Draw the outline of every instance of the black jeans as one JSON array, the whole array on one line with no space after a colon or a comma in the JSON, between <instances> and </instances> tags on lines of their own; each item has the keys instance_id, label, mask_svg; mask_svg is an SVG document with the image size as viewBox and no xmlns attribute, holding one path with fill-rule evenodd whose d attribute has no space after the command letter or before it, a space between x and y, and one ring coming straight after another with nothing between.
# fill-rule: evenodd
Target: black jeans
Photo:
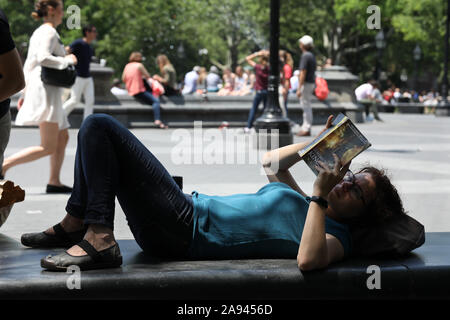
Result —
<instances>
[{"instance_id":1,"label":"black jeans","mask_svg":"<svg viewBox=\"0 0 450 320\"><path fill-rule=\"evenodd\" d=\"M189 247L192 236L193 214L193 204L191 196L183 193L171 176L158 160L131 132L111 116L100 114L90 115L83 123L78 134L78 142L76 155L73 192L67 203L66 210L70 215L84 220L84 224L101 224L113 229L114 224L115 199L116 195L125 214L130 228L138 244L144 251L156 256L167 257L184 257Z\"/></svg>"}]
</instances>

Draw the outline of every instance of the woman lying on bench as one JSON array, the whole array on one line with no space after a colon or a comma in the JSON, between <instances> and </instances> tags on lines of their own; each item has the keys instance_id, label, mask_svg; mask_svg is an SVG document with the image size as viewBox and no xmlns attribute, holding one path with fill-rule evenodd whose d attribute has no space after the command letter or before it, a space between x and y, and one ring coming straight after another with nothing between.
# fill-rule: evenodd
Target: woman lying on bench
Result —
<instances>
[{"instance_id":1,"label":"woman lying on bench","mask_svg":"<svg viewBox=\"0 0 450 320\"><path fill-rule=\"evenodd\" d=\"M352 249L350 227L358 223L375 223L389 215L404 213L401 200L387 177L377 169L368 167L355 174L349 171L349 164L341 167L338 157L334 169L323 164L314 183L312 197L308 197L295 182L288 169L301 160L298 153L307 143L294 144L266 153L263 163L270 182L254 194L238 194L226 196L210 196L194 192L190 195L183 192L155 156L128 130L111 116L95 114L84 121L78 135L73 191L66 207L67 214L60 223L41 233L24 234L21 240L23 245L33 247L64 247L69 249L61 254L41 259L41 267L51 270L64 270L71 265L78 265L81 270L118 267L122 264L122 257L113 233L116 195L126 216L130 228L139 246L148 254L164 258L179 259L297 258L299 269L306 270L322 268L349 255ZM331 115L324 130L331 125Z\"/></svg>"}]
</instances>

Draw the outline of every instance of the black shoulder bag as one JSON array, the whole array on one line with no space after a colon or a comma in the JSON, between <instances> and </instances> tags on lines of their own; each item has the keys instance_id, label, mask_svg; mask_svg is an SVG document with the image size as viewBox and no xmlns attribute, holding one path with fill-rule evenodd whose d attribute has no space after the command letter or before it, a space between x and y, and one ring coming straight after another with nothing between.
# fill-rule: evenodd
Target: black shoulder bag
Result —
<instances>
[{"instance_id":1,"label":"black shoulder bag","mask_svg":"<svg viewBox=\"0 0 450 320\"><path fill-rule=\"evenodd\" d=\"M41 79L44 84L68 88L72 87L75 82L76 78L76 70L73 65L69 65L68 67L62 70L41 66Z\"/></svg>"}]
</instances>

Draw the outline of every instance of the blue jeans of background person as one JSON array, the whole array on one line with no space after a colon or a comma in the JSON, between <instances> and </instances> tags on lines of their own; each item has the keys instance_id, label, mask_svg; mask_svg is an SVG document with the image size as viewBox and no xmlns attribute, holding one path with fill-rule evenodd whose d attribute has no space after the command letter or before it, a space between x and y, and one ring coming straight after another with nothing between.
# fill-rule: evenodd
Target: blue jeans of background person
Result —
<instances>
[{"instance_id":1,"label":"blue jeans of background person","mask_svg":"<svg viewBox=\"0 0 450 320\"><path fill-rule=\"evenodd\" d=\"M266 107L267 98L267 94L268 94L267 90L257 90L255 96L253 100L253 104L249 114L247 127L250 128L254 125L253 124L256 112L258 109L258 107L262 100L264 108Z\"/></svg>"},{"instance_id":2,"label":"blue jeans of background person","mask_svg":"<svg viewBox=\"0 0 450 320\"><path fill-rule=\"evenodd\" d=\"M78 142L75 163L73 190L66 207L67 214L84 220L85 224L101 224L113 230L114 225L115 199L116 195L119 203L125 214L130 228L139 246L146 252L163 257L184 257L188 249L192 236L193 212L193 203L190 195L183 193L171 176L158 160L131 132L110 116L102 114L96 114L90 116L83 122L78 134Z\"/></svg>"},{"instance_id":3,"label":"blue jeans of background person","mask_svg":"<svg viewBox=\"0 0 450 320\"><path fill-rule=\"evenodd\" d=\"M148 91L145 91L138 94L134 95L134 97L143 103L152 105L153 110L154 114L154 120L161 120L160 117L160 103L159 98L156 97L152 95L152 93Z\"/></svg>"}]
</instances>

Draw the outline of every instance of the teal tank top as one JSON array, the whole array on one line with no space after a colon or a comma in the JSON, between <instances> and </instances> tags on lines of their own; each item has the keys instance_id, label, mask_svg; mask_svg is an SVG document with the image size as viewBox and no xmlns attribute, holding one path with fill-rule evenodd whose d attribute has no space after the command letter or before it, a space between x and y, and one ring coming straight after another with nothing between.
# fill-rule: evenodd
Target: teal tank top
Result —
<instances>
[{"instance_id":1,"label":"teal tank top","mask_svg":"<svg viewBox=\"0 0 450 320\"><path fill-rule=\"evenodd\" d=\"M192 198L194 207L193 236L188 255L195 259L234 259L257 258L296 258L309 205L309 201L286 184L278 182L273 182L264 186L257 192L253 194L237 194L225 196L211 196L192 191ZM326 217L325 226L326 232L335 236L342 243L346 256L351 252L351 236L347 226Z\"/></svg>"}]
</instances>

